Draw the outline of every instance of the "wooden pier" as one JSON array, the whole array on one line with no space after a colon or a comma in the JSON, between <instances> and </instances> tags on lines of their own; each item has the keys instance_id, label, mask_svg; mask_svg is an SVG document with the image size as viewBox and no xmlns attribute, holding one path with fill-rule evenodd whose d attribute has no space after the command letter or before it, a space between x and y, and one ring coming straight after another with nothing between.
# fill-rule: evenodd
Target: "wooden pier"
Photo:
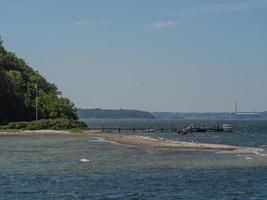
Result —
<instances>
[{"instance_id":1,"label":"wooden pier","mask_svg":"<svg viewBox=\"0 0 267 200\"><path fill-rule=\"evenodd\" d=\"M94 129L98 129L103 131L104 132L121 132L125 131L130 132L128 131L135 132L177 132L178 128L135 128L119 127L103 127L101 128L91 128Z\"/></svg>"},{"instance_id":2,"label":"wooden pier","mask_svg":"<svg viewBox=\"0 0 267 200\"><path fill-rule=\"evenodd\" d=\"M103 128L97 127L99 128L91 128L94 129L102 130L104 132L119 132L119 133L124 131L131 132L145 132L149 133L156 132L171 132L176 133L176 132L181 129L176 127L166 128L136 128L118 127L101 127ZM202 132L224 132L223 128L219 127L215 127L211 128L205 128L205 131L199 131Z\"/></svg>"}]
</instances>

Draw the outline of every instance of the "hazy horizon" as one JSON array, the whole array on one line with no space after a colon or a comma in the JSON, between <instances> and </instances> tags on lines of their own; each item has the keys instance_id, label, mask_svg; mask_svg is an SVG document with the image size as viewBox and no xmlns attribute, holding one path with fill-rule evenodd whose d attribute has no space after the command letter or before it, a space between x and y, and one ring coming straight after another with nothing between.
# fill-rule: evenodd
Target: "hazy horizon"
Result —
<instances>
[{"instance_id":1,"label":"hazy horizon","mask_svg":"<svg viewBox=\"0 0 267 200\"><path fill-rule=\"evenodd\" d=\"M154 112L230 112L234 111L234 102L238 101L238 111L267 111L267 56L267 0L220 0L215 2L210 0L198 1L152 0L154 1L112 0L108 1L100 0L81 1L61 0L55 1L27 0L1 1L0 13L0 35L4 41L4 45L8 50L13 51L53 83L57 85L60 91L80 108L133 109Z\"/></svg>"},{"instance_id":2,"label":"hazy horizon","mask_svg":"<svg viewBox=\"0 0 267 200\"><path fill-rule=\"evenodd\" d=\"M174 111L151 111L138 109L130 108L110 108L106 107L108 108L98 107L78 107L78 109L95 109L112 110L121 110L119 109L126 110L136 110L148 112L153 113L158 113L156 112L163 113L235 113L235 110L231 111L212 111L194 112L195 111L188 112L184 111L186 112ZM250 113L257 112L261 113L262 112L267 112L267 111L259 111L253 110L255 111L238 110L237 113L244 113L248 112Z\"/></svg>"}]
</instances>

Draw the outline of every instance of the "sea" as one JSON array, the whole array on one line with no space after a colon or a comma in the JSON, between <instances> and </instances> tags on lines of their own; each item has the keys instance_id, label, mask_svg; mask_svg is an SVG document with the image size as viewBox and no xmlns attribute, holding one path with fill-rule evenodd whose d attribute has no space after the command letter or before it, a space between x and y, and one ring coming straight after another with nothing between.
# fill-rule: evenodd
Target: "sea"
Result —
<instances>
[{"instance_id":1,"label":"sea","mask_svg":"<svg viewBox=\"0 0 267 200\"><path fill-rule=\"evenodd\" d=\"M180 135L170 132L159 132L149 133L128 131L119 133L115 131L107 134L149 135L173 140L235 145L256 148L247 154L223 152L218 151L163 149L126 145L106 141L98 137L55 135L31 136L0 136L0 199L33 199L151 199L164 200L189 199L248 200L267 199L267 121L213 121L193 121L207 126L214 126L229 122L233 127L233 133L217 133L213 132L201 133L194 133L186 135ZM90 127L100 128L107 127L120 127L167 128L174 127L179 128L189 125L192 121L180 120L91 120L85 120Z\"/></svg>"}]
</instances>

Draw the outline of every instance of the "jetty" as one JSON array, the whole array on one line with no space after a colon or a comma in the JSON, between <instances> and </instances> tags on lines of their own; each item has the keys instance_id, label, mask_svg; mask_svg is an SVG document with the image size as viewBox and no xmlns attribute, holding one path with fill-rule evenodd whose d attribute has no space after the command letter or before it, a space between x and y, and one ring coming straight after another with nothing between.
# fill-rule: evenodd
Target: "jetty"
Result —
<instances>
[{"instance_id":1,"label":"jetty","mask_svg":"<svg viewBox=\"0 0 267 200\"><path fill-rule=\"evenodd\" d=\"M146 128L142 127L136 128L124 127L104 127L102 128L91 128L94 129L100 129L104 132L120 132L118 133L125 131L130 132L128 131L135 132L177 132L178 128Z\"/></svg>"},{"instance_id":2,"label":"jetty","mask_svg":"<svg viewBox=\"0 0 267 200\"><path fill-rule=\"evenodd\" d=\"M225 124L221 126L207 127L203 127L199 126L191 125L186 128L171 127L167 128L163 128L145 127L101 127L103 128L98 127L94 127L91 129L100 130L107 133L110 132L119 132L117 133L124 132L145 132L149 133L158 132L172 132L179 133L179 131L184 130L185 130L188 132L232 132L232 128L231 125L227 124Z\"/></svg>"}]
</instances>

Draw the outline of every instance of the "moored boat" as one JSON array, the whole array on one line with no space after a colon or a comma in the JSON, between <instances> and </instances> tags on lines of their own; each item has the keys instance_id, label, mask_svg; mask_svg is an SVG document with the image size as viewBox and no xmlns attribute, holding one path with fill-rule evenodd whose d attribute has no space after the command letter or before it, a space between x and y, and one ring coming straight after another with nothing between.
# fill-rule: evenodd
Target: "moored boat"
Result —
<instances>
[{"instance_id":1,"label":"moored boat","mask_svg":"<svg viewBox=\"0 0 267 200\"><path fill-rule=\"evenodd\" d=\"M155 132L155 129L148 128L143 131L149 133Z\"/></svg>"},{"instance_id":2,"label":"moored boat","mask_svg":"<svg viewBox=\"0 0 267 200\"><path fill-rule=\"evenodd\" d=\"M183 129L179 129L177 132L177 133L182 134L187 134L188 132L189 131L185 128L181 128Z\"/></svg>"},{"instance_id":3,"label":"moored boat","mask_svg":"<svg viewBox=\"0 0 267 200\"><path fill-rule=\"evenodd\" d=\"M223 124L222 126L223 132L232 132L232 128L233 129L231 125L232 124Z\"/></svg>"},{"instance_id":4,"label":"moored boat","mask_svg":"<svg viewBox=\"0 0 267 200\"><path fill-rule=\"evenodd\" d=\"M195 124L191 124L187 129L188 129L188 132L206 132L207 130L207 129L199 125Z\"/></svg>"},{"instance_id":5,"label":"moored boat","mask_svg":"<svg viewBox=\"0 0 267 200\"><path fill-rule=\"evenodd\" d=\"M206 132L207 130L206 128L199 125L193 124L192 124L186 128L179 129L177 132L177 133L186 134L189 132L191 133L196 132Z\"/></svg>"}]
</instances>

